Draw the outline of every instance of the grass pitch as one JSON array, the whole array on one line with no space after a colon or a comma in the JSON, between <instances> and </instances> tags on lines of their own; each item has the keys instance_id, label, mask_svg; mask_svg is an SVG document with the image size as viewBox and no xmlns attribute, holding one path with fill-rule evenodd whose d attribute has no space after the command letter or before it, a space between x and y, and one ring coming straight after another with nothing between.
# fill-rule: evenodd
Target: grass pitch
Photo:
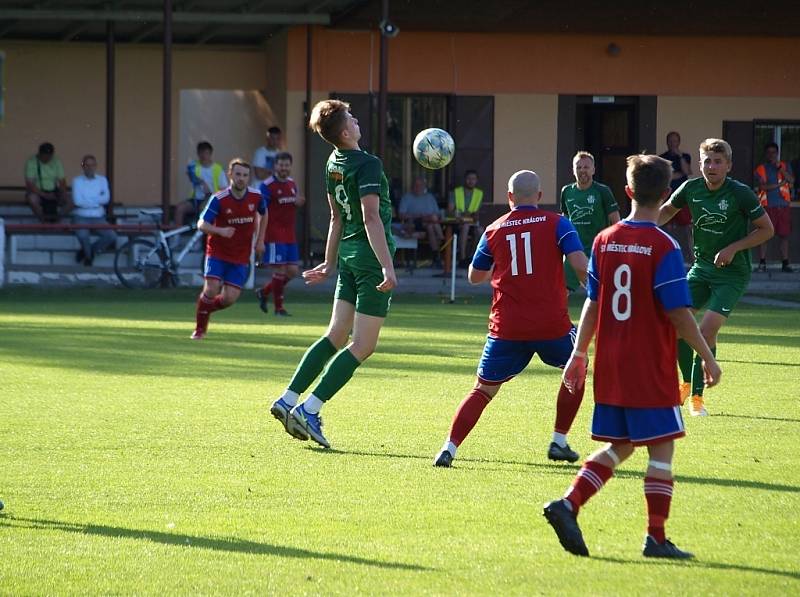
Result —
<instances>
[{"instance_id":1,"label":"grass pitch","mask_svg":"<svg viewBox=\"0 0 800 597\"><path fill-rule=\"evenodd\" d=\"M397 296L377 352L324 411L330 452L289 438L267 411L269 403L283 388L307 345L321 334L329 316L330 299L289 290L291 320L262 315L249 292L234 308L214 315L206 341L190 342L195 290L164 292L3 290L0 296L0 497L7 507L0 514L0 594L407 594L412 595L585 594L800 594L800 442L797 378L800 373L800 311L746 306L738 307L719 341L724 383L708 392L709 419L687 419L688 437L677 442L676 488L667 532L679 546L699 555L693 563L646 561L640 554L646 518L641 484L646 454L636 454L582 511L581 522L592 557L582 560L564 552L541 515L541 504L563 493L578 467L549 463L546 457L560 372L537 363L502 390L460 450L452 470L433 469L431 460L445 438L454 409L471 385L484 338L488 300L446 306L433 299ZM571 435L571 445L585 455L595 448L587 433L592 399L590 391Z\"/></svg>"}]
</instances>

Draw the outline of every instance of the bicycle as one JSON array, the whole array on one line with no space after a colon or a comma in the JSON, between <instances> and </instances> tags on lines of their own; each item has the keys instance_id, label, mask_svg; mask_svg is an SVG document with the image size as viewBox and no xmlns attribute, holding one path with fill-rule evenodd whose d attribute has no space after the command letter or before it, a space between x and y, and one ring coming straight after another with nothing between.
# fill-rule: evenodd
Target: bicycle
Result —
<instances>
[{"instance_id":1,"label":"bicycle","mask_svg":"<svg viewBox=\"0 0 800 597\"><path fill-rule=\"evenodd\" d=\"M186 256L204 236L195 223L179 227L165 232L160 226L162 215L162 209L143 209L139 211L140 217L153 220L155 228L151 239L144 237L134 237L125 242L116 252L114 260L114 270L123 286L133 289L176 286L180 284L179 271L180 264ZM184 245L176 254L169 241L188 232L194 232Z\"/></svg>"}]
</instances>

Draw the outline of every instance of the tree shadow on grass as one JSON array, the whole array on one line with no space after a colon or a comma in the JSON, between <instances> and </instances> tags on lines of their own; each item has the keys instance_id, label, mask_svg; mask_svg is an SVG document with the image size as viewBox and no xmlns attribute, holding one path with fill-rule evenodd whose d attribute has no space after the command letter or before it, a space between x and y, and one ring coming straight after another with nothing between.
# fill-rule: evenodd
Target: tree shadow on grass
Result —
<instances>
[{"instance_id":1,"label":"tree shadow on grass","mask_svg":"<svg viewBox=\"0 0 800 597\"><path fill-rule=\"evenodd\" d=\"M764 416L746 415L733 414L719 413L715 413L710 416L715 417L719 417L736 418L758 420L800 423L800 419L789 418L775 417Z\"/></svg>"},{"instance_id":2,"label":"tree shadow on grass","mask_svg":"<svg viewBox=\"0 0 800 597\"><path fill-rule=\"evenodd\" d=\"M418 571L430 571L434 569L418 565L395 562L389 562L332 552L314 551L300 548L249 541L235 538L217 538L161 532L152 530L134 529L104 525L82 524L58 521L17 517L8 514L0 517L0 527L19 528L59 531L78 534L151 541L162 544L237 553L308 559L326 560L391 569Z\"/></svg>"},{"instance_id":3,"label":"tree shadow on grass","mask_svg":"<svg viewBox=\"0 0 800 597\"><path fill-rule=\"evenodd\" d=\"M626 565L644 565L651 566L655 565L688 568L702 568L724 570L734 570L746 572L750 572L787 577L794 579L800 579L800 572L763 568L743 565L718 562L706 562L696 559L681 562L664 560L656 560L652 559L644 560L639 560L597 556L592 556L591 559Z\"/></svg>"},{"instance_id":4,"label":"tree shadow on grass","mask_svg":"<svg viewBox=\"0 0 800 597\"><path fill-rule=\"evenodd\" d=\"M726 359L719 359L719 363L734 363L748 365L761 365L768 366L789 367L800 367L800 363L796 363L773 361L754 361L748 360Z\"/></svg>"},{"instance_id":5,"label":"tree shadow on grass","mask_svg":"<svg viewBox=\"0 0 800 597\"><path fill-rule=\"evenodd\" d=\"M674 475L674 482L707 485L714 485L722 487L746 488L793 493L800 493L800 486L796 486L741 479L728 479L683 475ZM530 467L554 473L563 473L571 477L579 467L577 464L554 464L525 461L514 461L495 459L480 459L458 458L455 463L480 463ZM324 455L352 455L359 456L407 459L417 459L432 462L433 458L429 455L405 454L343 450L327 449L308 445L308 449ZM619 478L644 479L644 471L618 470L613 474ZM479 469L486 470L486 466Z\"/></svg>"}]
</instances>

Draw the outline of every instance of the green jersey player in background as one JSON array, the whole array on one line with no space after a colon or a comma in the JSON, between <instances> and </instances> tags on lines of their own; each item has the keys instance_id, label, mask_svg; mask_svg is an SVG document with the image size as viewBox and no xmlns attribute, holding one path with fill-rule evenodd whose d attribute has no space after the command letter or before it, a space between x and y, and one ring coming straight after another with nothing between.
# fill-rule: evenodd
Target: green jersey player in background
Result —
<instances>
[{"instance_id":1,"label":"green jersey player in background","mask_svg":"<svg viewBox=\"0 0 800 597\"><path fill-rule=\"evenodd\" d=\"M282 396L272 404L270 413L281 422L288 433L301 440L312 439L325 448L331 447L322 432L321 407L347 383L358 366L372 354L377 344L379 333L389 309L392 291L397 284L393 263L394 244L391 232L391 204L381 159L358 148L361 136L358 120L351 115L348 104L338 100L324 100L315 105L308 126L334 147L326 165L326 185L331 214L324 262L302 274L307 284L316 284L326 279L339 269L331 319L326 333L307 350ZM322 372L322 377L308 398L298 405L298 398Z\"/></svg>"},{"instance_id":2,"label":"green jersey player in background","mask_svg":"<svg viewBox=\"0 0 800 597\"><path fill-rule=\"evenodd\" d=\"M594 180L595 162L592 154L585 151L578 151L573 159L573 172L576 182L565 186L561 189L559 205L562 214L568 218L577 231L587 257L589 257L595 236L603 229L620 221L619 207L610 188ZM564 266L565 279L568 290L574 291L579 287L580 283L574 270L566 260Z\"/></svg>"},{"instance_id":3,"label":"green jersey player in background","mask_svg":"<svg viewBox=\"0 0 800 597\"><path fill-rule=\"evenodd\" d=\"M678 188L660 210L659 225L663 225L676 215L682 207L688 206L692 216L693 224L695 262L687 275L694 312L706 307L700 323L700 330L711 350L716 355L717 334L748 285L751 273L750 249L767 241L774 233L773 226L752 189L727 176L732 167L732 149L725 140L709 138L702 142L699 149L702 177L688 180ZM678 341L678 359L682 377L681 392L682 404L691 393L690 415L703 416L708 414L703 401L703 373L700 359L682 339ZM752 223L753 229L748 232L748 223Z\"/></svg>"}]
</instances>

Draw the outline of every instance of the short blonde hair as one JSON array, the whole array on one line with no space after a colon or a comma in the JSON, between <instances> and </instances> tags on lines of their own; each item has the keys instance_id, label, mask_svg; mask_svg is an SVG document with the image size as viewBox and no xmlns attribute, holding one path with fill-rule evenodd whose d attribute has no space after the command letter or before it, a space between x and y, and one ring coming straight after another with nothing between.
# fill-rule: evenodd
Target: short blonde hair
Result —
<instances>
[{"instance_id":1,"label":"short blonde hair","mask_svg":"<svg viewBox=\"0 0 800 597\"><path fill-rule=\"evenodd\" d=\"M238 157L233 159L229 162L228 169L228 173L232 173L235 166L240 166L245 168L249 171L251 170L251 166L249 162L247 162L244 158Z\"/></svg>"},{"instance_id":2,"label":"short blonde hair","mask_svg":"<svg viewBox=\"0 0 800 597\"><path fill-rule=\"evenodd\" d=\"M640 154L627 157L626 177L628 186L632 191L636 202L646 207L658 205L669 187L672 175L672 163L656 155L646 155Z\"/></svg>"},{"instance_id":3,"label":"short blonde hair","mask_svg":"<svg viewBox=\"0 0 800 597\"><path fill-rule=\"evenodd\" d=\"M580 160L580 159L587 158L591 160L594 165L595 159L593 155L586 151L582 150L577 152L573 158L573 164Z\"/></svg>"},{"instance_id":4,"label":"short blonde hair","mask_svg":"<svg viewBox=\"0 0 800 597\"><path fill-rule=\"evenodd\" d=\"M339 144L340 137L346 126L346 117L350 107L349 103L340 100L330 99L318 102L313 109L309 121L309 128L320 135L324 140L333 145Z\"/></svg>"},{"instance_id":5,"label":"short blonde hair","mask_svg":"<svg viewBox=\"0 0 800 597\"><path fill-rule=\"evenodd\" d=\"M723 154L728 162L732 161L732 149L729 143L722 139L708 138L703 141L700 145L699 150L701 154L716 153Z\"/></svg>"}]
</instances>

